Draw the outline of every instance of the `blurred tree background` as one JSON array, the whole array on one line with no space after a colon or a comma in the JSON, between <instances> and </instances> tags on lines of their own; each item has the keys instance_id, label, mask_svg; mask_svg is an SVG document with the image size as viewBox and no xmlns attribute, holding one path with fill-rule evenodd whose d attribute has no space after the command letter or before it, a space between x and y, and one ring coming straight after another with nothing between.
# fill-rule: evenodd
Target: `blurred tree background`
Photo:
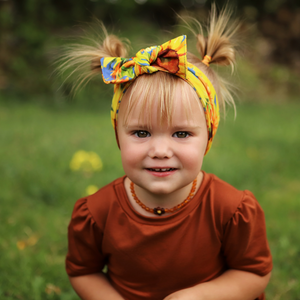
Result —
<instances>
[{"instance_id":1,"label":"blurred tree background","mask_svg":"<svg viewBox=\"0 0 300 300\"><path fill-rule=\"evenodd\" d=\"M204 16L210 7L212 1L200 0L81 0L76 1L66 0L28 0L24 1L12 0L1 0L0 5L0 29L1 33L0 56L0 91L6 94L17 93L28 99L31 95L42 94L55 95L56 91L50 76L53 70L51 64L56 47L65 43L68 37L81 33L78 26L90 21L93 16L102 21L110 28L118 29L121 33L128 31L134 31L139 35L139 23L148 23L150 27L169 30L178 22L176 15L188 12L194 16ZM292 78L299 75L300 65L300 2L291 0L248 0L238 1L228 1L236 10L236 14L244 20L245 27L249 28L252 35L251 45L245 55L256 65L259 77L271 85L283 84L288 86L286 90L293 93L298 86ZM216 0L217 6L221 7L226 4L226 0Z\"/></svg>"}]
</instances>

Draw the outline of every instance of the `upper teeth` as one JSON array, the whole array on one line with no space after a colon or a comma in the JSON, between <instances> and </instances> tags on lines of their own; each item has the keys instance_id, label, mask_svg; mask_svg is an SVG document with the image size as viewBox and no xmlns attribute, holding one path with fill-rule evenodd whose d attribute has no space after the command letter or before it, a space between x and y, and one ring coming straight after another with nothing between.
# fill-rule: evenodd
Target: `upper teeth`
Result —
<instances>
[{"instance_id":1,"label":"upper teeth","mask_svg":"<svg viewBox=\"0 0 300 300\"><path fill-rule=\"evenodd\" d=\"M170 171L172 169L170 168L166 169L168 168L163 168L161 169L153 169L156 171L164 171L162 172L166 171Z\"/></svg>"}]
</instances>

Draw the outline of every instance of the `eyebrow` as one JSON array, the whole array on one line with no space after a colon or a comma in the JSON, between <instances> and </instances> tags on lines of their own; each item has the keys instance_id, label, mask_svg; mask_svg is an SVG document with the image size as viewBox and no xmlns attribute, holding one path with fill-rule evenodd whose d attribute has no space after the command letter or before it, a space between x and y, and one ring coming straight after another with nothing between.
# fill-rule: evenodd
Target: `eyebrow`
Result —
<instances>
[{"instance_id":1,"label":"eyebrow","mask_svg":"<svg viewBox=\"0 0 300 300\"><path fill-rule=\"evenodd\" d=\"M127 124L123 124L123 127L129 129L150 129L148 128L150 127L145 124L135 123L131 124L133 123L126 125Z\"/></svg>"},{"instance_id":2,"label":"eyebrow","mask_svg":"<svg viewBox=\"0 0 300 300\"><path fill-rule=\"evenodd\" d=\"M188 124L181 124L183 125L170 126L174 131L178 131L191 130L199 129L203 128L200 126L196 126ZM148 130L149 128L150 127L146 124L143 124L138 123L134 124L131 124L126 126L124 125L122 126L128 129L133 129Z\"/></svg>"},{"instance_id":3,"label":"eyebrow","mask_svg":"<svg viewBox=\"0 0 300 300\"><path fill-rule=\"evenodd\" d=\"M193 129L200 129L203 127L199 126L195 126L187 124L182 125L170 126L175 130L179 130L190 129L188 130Z\"/></svg>"}]
</instances>

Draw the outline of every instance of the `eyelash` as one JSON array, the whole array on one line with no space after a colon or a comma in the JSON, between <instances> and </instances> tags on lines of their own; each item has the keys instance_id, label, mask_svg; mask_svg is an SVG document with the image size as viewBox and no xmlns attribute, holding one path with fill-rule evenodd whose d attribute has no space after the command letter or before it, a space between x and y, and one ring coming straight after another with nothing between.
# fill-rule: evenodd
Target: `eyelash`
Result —
<instances>
[{"instance_id":1,"label":"eyelash","mask_svg":"<svg viewBox=\"0 0 300 300\"><path fill-rule=\"evenodd\" d=\"M138 131L134 131L133 133L136 137L141 138L145 138L151 136L151 135L148 131L140 130L136 130ZM177 131L179 132L175 132L172 136L178 138L186 138L190 136L190 133L189 133L185 131ZM185 134L185 136L183 137L179 137L178 134ZM146 134L146 136L140 136L141 132L142 134Z\"/></svg>"},{"instance_id":2,"label":"eyelash","mask_svg":"<svg viewBox=\"0 0 300 300\"><path fill-rule=\"evenodd\" d=\"M136 137L141 138L145 138L150 136L150 133L148 131L142 130L136 130L138 131L134 131L133 133ZM146 133L146 136L142 136L142 137L138 135L142 133Z\"/></svg>"},{"instance_id":3,"label":"eyelash","mask_svg":"<svg viewBox=\"0 0 300 300\"><path fill-rule=\"evenodd\" d=\"M172 135L175 136L178 138L186 138L190 136L190 133L189 133L185 131L180 131L176 132ZM183 137L179 137L178 134L182 134L183 133L186 135Z\"/></svg>"}]
</instances>

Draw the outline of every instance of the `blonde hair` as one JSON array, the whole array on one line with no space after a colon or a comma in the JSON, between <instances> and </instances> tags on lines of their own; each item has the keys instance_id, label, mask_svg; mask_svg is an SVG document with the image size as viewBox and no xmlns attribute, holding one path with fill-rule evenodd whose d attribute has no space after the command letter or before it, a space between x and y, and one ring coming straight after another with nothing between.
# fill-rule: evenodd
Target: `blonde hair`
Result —
<instances>
[{"instance_id":1,"label":"blonde hair","mask_svg":"<svg viewBox=\"0 0 300 300\"><path fill-rule=\"evenodd\" d=\"M157 73L139 76L130 86L124 95L130 98L126 115L129 116L137 102L141 102L143 108L150 112L147 123L150 124L152 107L156 104L161 120L167 120L168 124L172 121L172 101L176 87L180 87L187 114L190 112L190 101L194 101L186 94L192 95L186 91L188 84L178 77L168 73L162 72L155 72ZM197 49L203 60L206 54L212 58L210 64L226 66L231 66L232 72L234 68L236 48L236 34L240 23L236 22L230 23L232 12L227 6L217 15L216 8L213 3L209 18L209 22L206 26L195 20L192 20L198 25L197 32L192 30L197 40ZM60 60L62 63L58 69L62 73L69 69L73 69L69 77L78 70L80 74L75 81L74 88L76 90L82 85L87 83L90 79L101 72L100 59L104 57L127 57L127 41L120 39L114 35L109 35L102 24L102 28L105 37L102 43L97 41L93 41L94 46L88 46L77 44L67 48ZM214 72L214 70L203 63L195 54L187 52L187 60L198 68L206 75L213 85L216 91L221 109L225 110L225 104L230 104L235 106L229 82ZM90 69L83 72L82 69L88 62ZM206 28L206 35L203 31L203 27ZM194 91L195 99L199 98ZM158 102L153 101L158 96ZM200 101L198 100L199 105L201 106Z\"/></svg>"},{"instance_id":2,"label":"blonde hair","mask_svg":"<svg viewBox=\"0 0 300 300\"><path fill-rule=\"evenodd\" d=\"M127 125L135 106L141 103L140 112L138 117L148 128L152 128L152 113L154 112L153 108L156 108L158 118L157 122L161 125L165 123L168 125L172 124L172 113L174 109L174 103L175 93L180 93L181 97L181 101L185 110L186 117L188 118L192 111L191 106L191 101L196 101L196 102L202 110L203 108L198 96L191 86L177 76L164 72L156 72L156 73L139 76L130 86L123 97L128 97L128 104L125 108L125 112L124 125L127 126ZM143 113L147 111L147 114Z\"/></svg>"}]
</instances>

